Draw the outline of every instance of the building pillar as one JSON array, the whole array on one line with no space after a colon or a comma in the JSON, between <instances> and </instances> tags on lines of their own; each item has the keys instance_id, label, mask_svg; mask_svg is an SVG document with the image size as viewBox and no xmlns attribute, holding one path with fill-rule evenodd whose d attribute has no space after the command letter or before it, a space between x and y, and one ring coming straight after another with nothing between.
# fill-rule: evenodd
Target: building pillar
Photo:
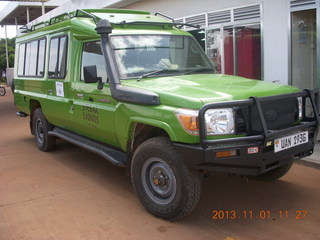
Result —
<instances>
[{"instance_id":1,"label":"building pillar","mask_svg":"<svg viewBox=\"0 0 320 240\"><path fill-rule=\"evenodd\" d=\"M7 25L5 25L5 38L6 52L6 65L8 69L9 67L9 63L8 48L7 33Z\"/></svg>"},{"instance_id":2,"label":"building pillar","mask_svg":"<svg viewBox=\"0 0 320 240\"><path fill-rule=\"evenodd\" d=\"M18 36L18 24L17 17L15 17L15 21L16 31L16 36Z\"/></svg>"},{"instance_id":3,"label":"building pillar","mask_svg":"<svg viewBox=\"0 0 320 240\"><path fill-rule=\"evenodd\" d=\"M31 22L30 21L29 11L29 7L26 8L27 14L27 23Z\"/></svg>"},{"instance_id":4,"label":"building pillar","mask_svg":"<svg viewBox=\"0 0 320 240\"><path fill-rule=\"evenodd\" d=\"M45 13L45 9L44 2L42 2L42 15L46 14Z\"/></svg>"}]
</instances>

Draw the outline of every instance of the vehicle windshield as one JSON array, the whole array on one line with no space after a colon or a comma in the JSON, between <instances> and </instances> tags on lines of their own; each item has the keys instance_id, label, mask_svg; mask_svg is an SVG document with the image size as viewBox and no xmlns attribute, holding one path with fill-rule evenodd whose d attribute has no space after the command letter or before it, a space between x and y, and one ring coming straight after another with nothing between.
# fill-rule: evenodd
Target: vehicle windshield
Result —
<instances>
[{"instance_id":1,"label":"vehicle windshield","mask_svg":"<svg viewBox=\"0 0 320 240\"><path fill-rule=\"evenodd\" d=\"M156 35L129 35L124 36L112 36L111 40L113 49L115 53L115 57L120 71L120 76L122 79L129 78L141 78L142 75L151 76L153 72L157 72L157 75L169 75L194 73L195 72L214 71L209 59L207 58L202 50L192 37L186 36Z\"/></svg>"}]
</instances>

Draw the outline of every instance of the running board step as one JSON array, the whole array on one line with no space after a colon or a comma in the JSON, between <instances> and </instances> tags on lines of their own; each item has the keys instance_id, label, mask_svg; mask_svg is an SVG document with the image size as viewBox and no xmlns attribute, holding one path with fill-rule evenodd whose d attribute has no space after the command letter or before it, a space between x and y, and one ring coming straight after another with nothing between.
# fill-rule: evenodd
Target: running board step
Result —
<instances>
[{"instance_id":1,"label":"running board step","mask_svg":"<svg viewBox=\"0 0 320 240\"><path fill-rule=\"evenodd\" d=\"M113 164L122 167L126 167L127 157L127 155L123 152L110 148L100 143L94 141L87 138L64 130L56 127L53 130L48 132L48 135L57 137L85 149L97 154L102 157L104 158Z\"/></svg>"}]
</instances>

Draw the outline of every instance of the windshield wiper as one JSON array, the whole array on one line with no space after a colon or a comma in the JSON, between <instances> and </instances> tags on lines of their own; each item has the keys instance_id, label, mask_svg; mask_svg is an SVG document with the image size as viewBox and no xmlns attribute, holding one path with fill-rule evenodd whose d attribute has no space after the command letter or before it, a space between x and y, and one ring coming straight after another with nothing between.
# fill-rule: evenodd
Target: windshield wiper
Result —
<instances>
[{"instance_id":1,"label":"windshield wiper","mask_svg":"<svg viewBox=\"0 0 320 240\"><path fill-rule=\"evenodd\" d=\"M166 73L177 72L177 70L167 69L160 69L162 70L158 70L145 73L138 77L137 81L139 81L143 78L153 75L156 75L162 73Z\"/></svg>"},{"instance_id":2,"label":"windshield wiper","mask_svg":"<svg viewBox=\"0 0 320 240\"><path fill-rule=\"evenodd\" d=\"M184 72L183 74L185 75L200 72L209 72L214 73L214 70L211 68L198 68L200 69L196 69Z\"/></svg>"}]
</instances>

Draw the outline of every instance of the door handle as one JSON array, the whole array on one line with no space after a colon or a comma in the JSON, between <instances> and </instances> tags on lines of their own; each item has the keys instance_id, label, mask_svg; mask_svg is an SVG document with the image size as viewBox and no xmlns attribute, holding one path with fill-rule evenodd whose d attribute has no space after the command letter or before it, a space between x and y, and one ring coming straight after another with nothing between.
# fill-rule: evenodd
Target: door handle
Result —
<instances>
[{"instance_id":1,"label":"door handle","mask_svg":"<svg viewBox=\"0 0 320 240\"><path fill-rule=\"evenodd\" d=\"M69 100L70 107L69 110L70 114L73 114L74 112L74 104L73 100Z\"/></svg>"}]
</instances>

